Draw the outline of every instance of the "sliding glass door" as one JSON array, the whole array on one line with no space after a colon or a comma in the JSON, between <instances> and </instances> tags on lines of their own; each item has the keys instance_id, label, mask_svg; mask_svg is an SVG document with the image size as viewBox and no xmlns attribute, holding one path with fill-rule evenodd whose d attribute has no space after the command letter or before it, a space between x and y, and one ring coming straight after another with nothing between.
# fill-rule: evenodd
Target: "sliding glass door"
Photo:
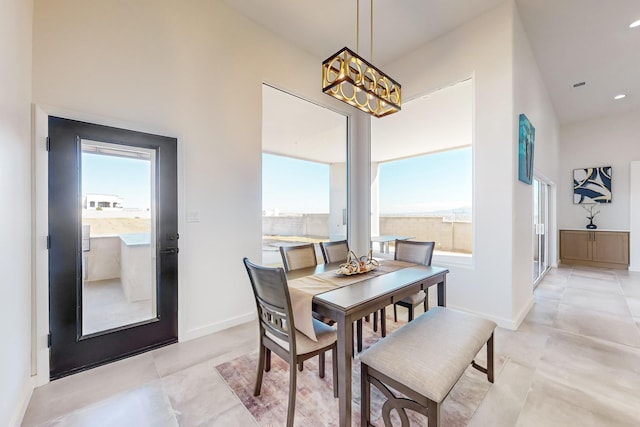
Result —
<instances>
[{"instance_id":1,"label":"sliding glass door","mask_svg":"<svg viewBox=\"0 0 640 427\"><path fill-rule=\"evenodd\" d=\"M534 176L533 185L533 278L534 287L549 267L548 256L548 238L547 234L549 213L549 185L538 178Z\"/></svg>"}]
</instances>

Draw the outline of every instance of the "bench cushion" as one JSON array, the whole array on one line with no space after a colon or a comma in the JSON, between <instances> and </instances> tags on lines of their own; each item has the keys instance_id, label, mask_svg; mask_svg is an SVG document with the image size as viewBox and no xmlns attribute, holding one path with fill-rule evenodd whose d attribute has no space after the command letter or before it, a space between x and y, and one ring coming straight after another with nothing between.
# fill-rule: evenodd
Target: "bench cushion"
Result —
<instances>
[{"instance_id":1,"label":"bench cushion","mask_svg":"<svg viewBox=\"0 0 640 427\"><path fill-rule=\"evenodd\" d=\"M440 402L444 399L477 354L490 337L496 327L495 323L477 316L448 308L438 306L431 309L376 343L360 355L361 361L385 375L405 385L420 394L436 402Z\"/></svg>"}]
</instances>

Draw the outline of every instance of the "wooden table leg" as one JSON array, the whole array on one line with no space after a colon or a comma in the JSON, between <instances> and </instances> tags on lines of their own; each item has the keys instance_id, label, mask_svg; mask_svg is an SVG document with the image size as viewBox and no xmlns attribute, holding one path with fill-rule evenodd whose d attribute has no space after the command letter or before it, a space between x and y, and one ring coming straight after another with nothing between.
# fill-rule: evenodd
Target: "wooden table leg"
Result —
<instances>
[{"instance_id":1,"label":"wooden table leg","mask_svg":"<svg viewBox=\"0 0 640 427\"><path fill-rule=\"evenodd\" d=\"M441 306L446 306L446 276L444 276L442 282L438 283L438 305Z\"/></svg>"},{"instance_id":2,"label":"wooden table leg","mask_svg":"<svg viewBox=\"0 0 640 427\"><path fill-rule=\"evenodd\" d=\"M341 318L337 320L337 352L338 370L339 414L339 425L342 427L351 427L352 381L352 356L353 330L351 325L352 321L345 318Z\"/></svg>"}]
</instances>

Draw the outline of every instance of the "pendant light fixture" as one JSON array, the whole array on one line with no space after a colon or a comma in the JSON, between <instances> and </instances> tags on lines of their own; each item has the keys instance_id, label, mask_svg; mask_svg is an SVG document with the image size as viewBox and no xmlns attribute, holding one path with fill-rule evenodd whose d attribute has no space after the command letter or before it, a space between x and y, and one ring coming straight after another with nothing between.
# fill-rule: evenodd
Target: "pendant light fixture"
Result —
<instances>
[{"instance_id":1,"label":"pendant light fixture","mask_svg":"<svg viewBox=\"0 0 640 427\"><path fill-rule=\"evenodd\" d=\"M357 0L357 45L356 54L346 46L324 61L322 65L322 88L323 92L376 117L383 117L401 110L401 85L359 55L359 0ZM373 42L373 0L371 0L370 17L371 23L370 48L370 59L372 62Z\"/></svg>"}]
</instances>

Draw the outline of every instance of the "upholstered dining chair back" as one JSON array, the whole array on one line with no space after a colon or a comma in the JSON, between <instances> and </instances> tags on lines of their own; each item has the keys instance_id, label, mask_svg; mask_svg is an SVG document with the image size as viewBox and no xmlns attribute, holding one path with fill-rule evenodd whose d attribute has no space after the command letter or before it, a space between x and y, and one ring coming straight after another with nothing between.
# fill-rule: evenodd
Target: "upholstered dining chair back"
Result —
<instances>
[{"instance_id":1,"label":"upholstered dining chair back","mask_svg":"<svg viewBox=\"0 0 640 427\"><path fill-rule=\"evenodd\" d=\"M347 240L339 240L341 241L324 242L320 242L320 245L324 260L325 263L340 262L344 263L347 259L349 248Z\"/></svg>"},{"instance_id":2,"label":"upholstered dining chair back","mask_svg":"<svg viewBox=\"0 0 640 427\"><path fill-rule=\"evenodd\" d=\"M303 268L312 267L317 265L317 260L314 243L307 244L292 246L280 246L280 251L285 271L287 272Z\"/></svg>"},{"instance_id":3,"label":"upholstered dining chair back","mask_svg":"<svg viewBox=\"0 0 640 427\"><path fill-rule=\"evenodd\" d=\"M418 241L396 240L395 243L395 252L394 259L402 261L411 262L424 265L431 265L431 263L435 242L422 242Z\"/></svg>"},{"instance_id":4,"label":"upholstered dining chair back","mask_svg":"<svg viewBox=\"0 0 640 427\"><path fill-rule=\"evenodd\" d=\"M264 333L269 334L276 338L288 343L289 348L293 350L295 355L295 341L290 333L295 327L291 309L290 297L285 274L283 268L272 268L262 267L254 264L245 258L244 263L247 270L254 293L261 328L264 328Z\"/></svg>"}]
</instances>

